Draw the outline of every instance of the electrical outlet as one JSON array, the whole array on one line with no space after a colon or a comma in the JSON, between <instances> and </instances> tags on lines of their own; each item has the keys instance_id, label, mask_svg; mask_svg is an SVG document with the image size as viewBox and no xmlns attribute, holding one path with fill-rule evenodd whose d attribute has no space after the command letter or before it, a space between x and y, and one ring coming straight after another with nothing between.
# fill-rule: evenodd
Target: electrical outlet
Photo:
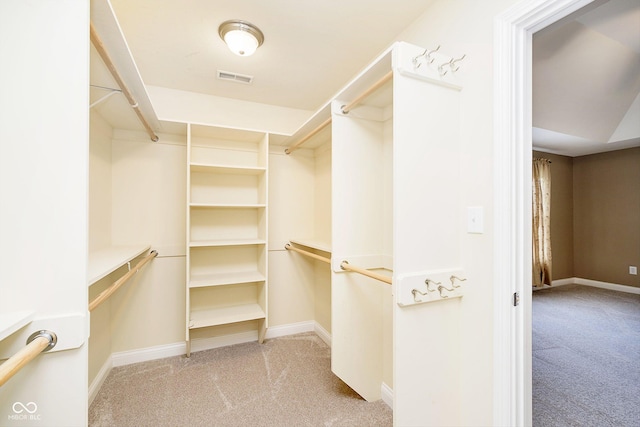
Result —
<instances>
[{"instance_id":1,"label":"electrical outlet","mask_svg":"<svg viewBox=\"0 0 640 427\"><path fill-rule=\"evenodd\" d=\"M635 275L639 274L637 272L637 266L629 266L629 274L631 275Z\"/></svg>"}]
</instances>

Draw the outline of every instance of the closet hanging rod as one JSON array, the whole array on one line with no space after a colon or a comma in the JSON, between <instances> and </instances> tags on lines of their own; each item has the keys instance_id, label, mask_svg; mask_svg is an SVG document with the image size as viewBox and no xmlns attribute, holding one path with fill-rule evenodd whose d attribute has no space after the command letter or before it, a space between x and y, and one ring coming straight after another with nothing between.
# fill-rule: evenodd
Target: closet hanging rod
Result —
<instances>
[{"instance_id":1,"label":"closet hanging rod","mask_svg":"<svg viewBox=\"0 0 640 427\"><path fill-rule=\"evenodd\" d=\"M363 100L386 83L388 81L393 77L393 71L389 71L389 72L376 82L370 87L348 104L341 107L341 109L344 114L346 114Z\"/></svg>"},{"instance_id":2,"label":"closet hanging rod","mask_svg":"<svg viewBox=\"0 0 640 427\"><path fill-rule=\"evenodd\" d=\"M366 276L377 280L381 281L390 285L392 284L392 280L390 277L386 276L358 267L351 265L344 259L339 266L344 270L352 271Z\"/></svg>"},{"instance_id":3,"label":"closet hanging rod","mask_svg":"<svg viewBox=\"0 0 640 427\"><path fill-rule=\"evenodd\" d=\"M288 242L285 246L286 251L287 250L292 250L301 254L321 261L327 263L331 263L330 259L301 249L294 247L289 243Z\"/></svg>"},{"instance_id":4,"label":"closet hanging rod","mask_svg":"<svg viewBox=\"0 0 640 427\"><path fill-rule=\"evenodd\" d=\"M4 384L28 363L42 353L49 350L55 346L57 342L57 337L55 333L46 330L42 330L33 334L29 337L25 346L3 363L0 366L0 387Z\"/></svg>"},{"instance_id":5,"label":"closet hanging rod","mask_svg":"<svg viewBox=\"0 0 640 427\"><path fill-rule=\"evenodd\" d=\"M307 134L307 135L291 146L285 149L285 153L288 154L296 150L304 143L312 137L318 133L328 125L331 123L331 116L328 118L318 126Z\"/></svg>"},{"instance_id":6,"label":"closet hanging rod","mask_svg":"<svg viewBox=\"0 0 640 427\"><path fill-rule=\"evenodd\" d=\"M152 141L156 142L160 139L155 133L146 119L140 110L138 104L116 68L103 43L95 29L93 23L90 23L90 39L95 48L112 75L118 85L141 122Z\"/></svg>"},{"instance_id":7,"label":"closet hanging rod","mask_svg":"<svg viewBox=\"0 0 640 427\"><path fill-rule=\"evenodd\" d=\"M151 260L158 255L157 251L153 250L147 256L137 263L137 265L132 269L131 269L123 276L103 291L93 300L89 304L89 311L93 311L97 307L106 300L124 284L135 274L147 263Z\"/></svg>"}]
</instances>

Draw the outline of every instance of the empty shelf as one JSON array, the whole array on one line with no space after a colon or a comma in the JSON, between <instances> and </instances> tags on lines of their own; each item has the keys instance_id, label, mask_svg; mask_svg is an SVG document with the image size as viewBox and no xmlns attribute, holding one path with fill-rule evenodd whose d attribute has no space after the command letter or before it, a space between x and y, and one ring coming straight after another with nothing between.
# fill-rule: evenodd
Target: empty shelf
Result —
<instances>
[{"instance_id":1,"label":"empty shelf","mask_svg":"<svg viewBox=\"0 0 640 427\"><path fill-rule=\"evenodd\" d=\"M114 246L95 251L89 253L88 272L88 285L90 286L138 256L150 249L150 246L139 246Z\"/></svg>"}]
</instances>

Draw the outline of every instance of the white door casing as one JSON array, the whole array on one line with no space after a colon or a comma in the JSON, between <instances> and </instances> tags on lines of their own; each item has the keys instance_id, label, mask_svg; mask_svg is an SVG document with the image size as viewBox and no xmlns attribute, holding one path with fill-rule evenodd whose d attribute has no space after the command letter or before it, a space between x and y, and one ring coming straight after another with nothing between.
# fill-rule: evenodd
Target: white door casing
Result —
<instances>
[{"instance_id":1,"label":"white door casing","mask_svg":"<svg viewBox=\"0 0 640 427\"><path fill-rule=\"evenodd\" d=\"M497 16L494 22L494 196L494 227L495 231L494 266L494 426L527 426L532 424L531 319L531 221L532 93L532 36L536 32L593 2L593 0L526 0ZM520 298L519 306L514 306L513 299L516 292Z\"/></svg>"}]
</instances>

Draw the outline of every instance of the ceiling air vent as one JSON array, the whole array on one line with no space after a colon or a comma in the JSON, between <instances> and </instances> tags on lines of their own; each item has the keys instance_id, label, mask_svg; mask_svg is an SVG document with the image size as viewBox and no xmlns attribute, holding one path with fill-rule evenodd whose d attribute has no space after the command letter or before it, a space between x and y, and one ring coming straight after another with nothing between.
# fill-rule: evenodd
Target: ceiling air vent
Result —
<instances>
[{"instance_id":1,"label":"ceiling air vent","mask_svg":"<svg viewBox=\"0 0 640 427\"><path fill-rule=\"evenodd\" d=\"M220 70L217 70L217 77L222 80L229 81L246 84L251 84L253 80L253 76L243 75L231 72L224 71Z\"/></svg>"}]
</instances>

